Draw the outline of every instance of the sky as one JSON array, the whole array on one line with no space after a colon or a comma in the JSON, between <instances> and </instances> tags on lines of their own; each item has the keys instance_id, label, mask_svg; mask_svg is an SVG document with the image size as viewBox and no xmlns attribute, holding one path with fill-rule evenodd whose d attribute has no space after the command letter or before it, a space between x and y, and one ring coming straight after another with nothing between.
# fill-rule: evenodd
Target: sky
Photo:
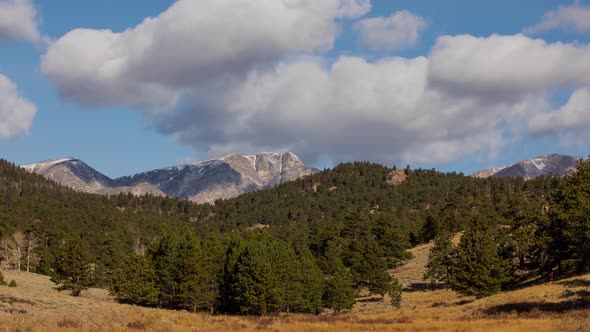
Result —
<instances>
[{"instance_id":1,"label":"sky","mask_svg":"<svg viewBox=\"0 0 590 332\"><path fill-rule=\"evenodd\" d=\"M71 156L82 160L112 178L163 167L235 153L250 154L271 151L293 151L309 165L323 169L341 162L357 160L468 173L552 153L588 156L590 141L590 1L539 1L477 0L185 0L73 1L0 0L0 157L21 165L48 159Z\"/></svg>"}]
</instances>

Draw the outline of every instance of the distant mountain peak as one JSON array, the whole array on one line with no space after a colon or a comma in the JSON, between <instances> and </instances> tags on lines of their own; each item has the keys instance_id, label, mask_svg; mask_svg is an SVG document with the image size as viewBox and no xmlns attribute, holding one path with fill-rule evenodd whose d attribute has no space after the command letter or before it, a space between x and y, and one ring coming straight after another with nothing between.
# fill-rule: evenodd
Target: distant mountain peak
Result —
<instances>
[{"instance_id":1,"label":"distant mountain peak","mask_svg":"<svg viewBox=\"0 0 590 332\"><path fill-rule=\"evenodd\" d=\"M31 170L37 167L51 167L58 164L65 162L72 161L78 160L72 157L67 157L63 158L58 158L46 160L40 162L22 166L22 168L29 170Z\"/></svg>"},{"instance_id":2,"label":"distant mountain peak","mask_svg":"<svg viewBox=\"0 0 590 332\"><path fill-rule=\"evenodd\" d=\"M574 172L577 165L582 158L574 156L559 154L549 154L551 155L540 156L530 159L521 161L507 166L479 171L480 172L473 173L472 176L482 178L492 177L496 178L505 177L522 177L526 179L532 179L541 176L565 176Z\"/></svg>"},{"instance_id":3,"label":"distant mountain peak","mask_svg":"<svg viewBox=\"0 0 590 332\"><path fill-rule=\"evenodd\" d=\"M70 157L47 160L36 163L22 166L25 170L42 175L52 180L77 191L100 194L107 194L107 195L130 192L139 195L147 193L155 195L165 195L156 188L146 183L139 183L135 186L117 186L113 180L91 167L81 160Z\"/></svg>"},{"instance_id":4,"label":"distant mountain peak","mask_svg":"<svg viewBox=\"0 0 590 332\"><path fill-rule=\"evenodd\" d=\"M119 185L132 185L139 181L144 181L153 185L169 195L189 199L196 202L213 202L218 199L226 199L248 192L267 188L314 173L313 169L307 168L295 154L290 152L279 153L275 152L267 152L253 155L243 155L236 153L217 158L200 161L194 161L176 166L150 171L120 178L114 181Z\"/></svg>"},{"instance_id":5,"label":"distant mountain peak","mask_svg":"<svg viewBox=\"0 0 590 332\"><path fill-rule=\"evenodd\" d=\"M273 151L252 155L230 154L219 158L187 162L182 164L127 176L116 179L112 179L97 171L78 159L72 158L59 158L23 166L28 171L38 173L75 190L93 193L108 194L116 194L122 192L127 192L140 195L147 193L158 195L168 195L200 202L213 202L218 199L231 198L243 193L267 188L308 175L315 173L315 169L307 168L298 156L291 152L278 153Z\"/></svg>"}]
</instances>

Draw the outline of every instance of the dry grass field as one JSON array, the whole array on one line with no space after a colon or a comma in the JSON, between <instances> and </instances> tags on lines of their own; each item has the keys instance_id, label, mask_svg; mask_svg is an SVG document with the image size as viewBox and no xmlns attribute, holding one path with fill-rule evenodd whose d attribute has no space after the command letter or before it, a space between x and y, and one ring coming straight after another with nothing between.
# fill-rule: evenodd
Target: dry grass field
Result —
<instances>
[{"instance_id":1,"label":"dry grass field","mask_svg":"<svg viewBox=\"0 0 590 332\"><path fill-rule=\"evenodd\" d=\"M430 287L421 280L430 245L413 248L414 260L391 272L401 280L405 288L403 307L397 310L374 298L361 298L353 311L336 316L327 313L319 316L301 315L285 315L274 317L252 317L214 316L177 311L153 309L116 303L105 290L93 289L76 298L55 291L48 277L23 272L3 271L6 279L14 279L18 284L17 288L0 287L0 331L226 331L488 331L590 331L590 275L576 277L552 283L532 286L481 299L461 296L449 290Z\"/></svg>"}]
</instances>

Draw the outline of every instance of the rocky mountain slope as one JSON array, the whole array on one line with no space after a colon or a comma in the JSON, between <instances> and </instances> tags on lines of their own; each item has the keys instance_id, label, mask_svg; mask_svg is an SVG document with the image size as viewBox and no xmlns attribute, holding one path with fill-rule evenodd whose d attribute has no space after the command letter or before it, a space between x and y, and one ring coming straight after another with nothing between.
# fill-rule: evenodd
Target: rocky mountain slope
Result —
<instances>
[{"instance_id":1,"label":"rocky mountain slope","mask_svg":"<svg viewBox=\"0 0 590 332\"><path fill-rule=\"evenodd\" d=\"M138 195L147 193L157 195L168 195L197 202L213 202L218 199L227 199L244 193L267 188L314 173L313 169L307 168L295 154L289 152L285 153L266 153L248 156L233 154L220 158L149 171L116 179L112 179L95 170L83 162L73 158L54 159L34 164L23 166L26 170L43 175L50 179L76 190L90 193L115 194L122 192L128 192Z\"/></svg>"},{"instance_id":2,"label":"rocky mountain slope","mask_svg":"<svg viewBox=\"0 0 590 332\"><path fill-rule=\"evenodd\" d=\"M27 170L42 175L52 180L70 188L78 191L90 193L112 195L110 194L129 193L140 195L144 194L161 195L165 195L162 191L147 183L137 183L132 186L121 186L116 184L113 180L89 166L81 160L75 159L71 158L64 158L49 160L29 165L21 166Z\"/></svg>"},{"instance_id":3,"label":"rocky mountain slope","mask_svg":"<svg viewBox=\"0 0 590 332\"><path fill-rule=\"evenodd\" d=\"M288 152L286 153L269 153L247 156L236 154L229 155L222 158L204 161L155 170L117 179L115 181L116 185L133 186L142 181L153 185L169 195L187 199L197 202L213 202L217 199L227 199L243 193L267 188L311 174L315 171L306 167L295 154Z\"/></svg>"},{"instance_id":4,"label":"rocky mountain slope","mask_svg":"<svg viewBox=\"0 0 590 332\"><path fill-rule=\"evenodd\" d=\"M550 154L552 155L541 156L533 159L521 161L517 163L508 166L480 171L473 174L471 176L482 178L492 177L496 178L505 177L522 177L526 179L532 179L541 176L546 176L550 175L559 176L564 176L574 172L581 158L572 156L557 154Z\"/></svg>"}]
</instances>

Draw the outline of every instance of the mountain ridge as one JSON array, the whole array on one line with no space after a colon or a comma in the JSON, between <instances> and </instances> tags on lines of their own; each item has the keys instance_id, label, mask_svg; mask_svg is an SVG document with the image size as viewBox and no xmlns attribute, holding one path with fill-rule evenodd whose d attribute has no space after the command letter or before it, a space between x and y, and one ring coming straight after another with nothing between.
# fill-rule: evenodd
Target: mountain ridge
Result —
<instances>
[{"instance_id":1,"label":"mountain ridge","mask_svg":"<svg viewBox=\"0 0 590 332\"><path fill-rule=\"evenodd\" d=\"M487 169L473 173L471 176L481 178L486 178L490 177L494 178L509 177L522 177L526 179L533 179L542 176L555 176L562 177L575 172L576 167L583 158L574 156L559 154L549 154L521 161L502 167Z\"/></svg>"},{"instance_id":2,"label":"mountain ridge","mask_svg":"<svg viewBox=\"0 0 590 332\"><path fill-rule=\"evenodd\" d=\"M212 203L218 199L228 199L244 193L272 187L276 185L315 173L315 169L306 167L299 157L291 152L277 153L273 151L254 155L231 154L220 158L191 162L134 174L112 179L89 166L82 161L72 157L52 159L21 166L28 171L40 174L63 185L79 191L108 195L122 193L132 193L136 195L150 194L163 196L167 195L189 200L199 203L207 202Z\"/></svg>"},{"instance_id":3,"label":"mountain ridge","mask_svg":"<svg viewBox=\"0 0 590 332\"><path fill-rule=\"evenodd\" d=\"M130 193L142 195L149 194L160 196L165 196L165 194L156 188L146 183L139 183L134 186L118 186L115 181L102 173L91 167L81 160L71 157L66 157L47 160L32 164L20 166L25 170L42 175L52 180L77 191L98 194L112 195L122 193Z\"/></svg>"}]
</instances>

